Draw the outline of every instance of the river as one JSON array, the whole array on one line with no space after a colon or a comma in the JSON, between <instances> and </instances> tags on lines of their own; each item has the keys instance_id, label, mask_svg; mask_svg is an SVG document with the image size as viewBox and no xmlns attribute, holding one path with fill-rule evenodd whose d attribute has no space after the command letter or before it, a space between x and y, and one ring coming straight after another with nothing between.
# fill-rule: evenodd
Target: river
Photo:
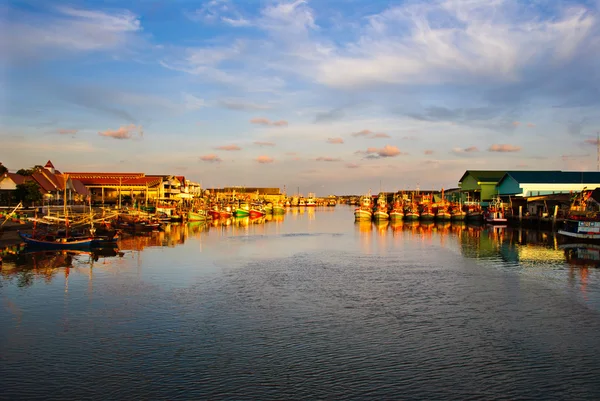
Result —
<instances>
[{"instance_id":1,"label":"river","mask_svg":"<svg viewBox=\"0 0 600 401\"><path fill-rule=\"evenodd\" d=\"M334 208L292 209L284 216L254 221L246 219L209 224L171 225L162 233L121 239L118 250L109 249L99 253L27 253L5 256L0 278L0 399L99 400L195 399L268 400L297 399L600 399L600 256L598 248L587 246L563 249L552 234L512 229L444 224L393 224L353 223L352 208L342 205Z\"/></svg>"}]
</instances>

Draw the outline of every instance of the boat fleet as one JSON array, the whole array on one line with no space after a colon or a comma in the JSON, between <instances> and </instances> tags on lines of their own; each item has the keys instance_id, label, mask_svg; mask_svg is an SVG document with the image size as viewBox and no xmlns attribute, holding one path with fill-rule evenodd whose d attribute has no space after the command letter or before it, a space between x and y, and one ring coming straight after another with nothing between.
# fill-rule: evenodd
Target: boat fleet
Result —
<instances>
[{"instance_id":1,"label":"boat fleet","mask_svg":"<svg viewBox=\"0 0 600 401\"><path fill-rule=\"evenodd\" d=\"M383 221L387 220L396 221L460 221L483 222L498 223L507 222L502 208L490 209L484 212L480 206L474 203L462 203L443 201L434 203L432 197L424 196L419 202L410 199L406 199L400 194L395 194L392 202L388 204L388 195L381 192L375 199L370 193L360 197L359 203L354 213L355 221Z\"/></svg>"}]
</instances>

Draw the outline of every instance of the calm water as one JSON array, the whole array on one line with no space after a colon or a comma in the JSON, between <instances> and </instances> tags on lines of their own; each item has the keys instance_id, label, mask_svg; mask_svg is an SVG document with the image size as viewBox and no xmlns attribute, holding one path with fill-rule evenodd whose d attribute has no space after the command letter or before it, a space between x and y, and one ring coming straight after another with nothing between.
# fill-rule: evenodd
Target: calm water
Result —
<instances>
[{"instance_id":1,"label":"calm water","mask_svg":"<svg viewBox=\"0 0 600 401\"><path fill-rule=\"evenodd\" d=\"M534 232L455 225L395 225L355 224L349 206L328 209L293 211L276 220L252 222L243 220L225 225L173 225L163 233L123 240L118 251L108 250L101 254L26 254L5 258L0 281L0 399L127 399L262 399L600 399L600 252L593 246L562 250L553 236Z\"/></svg>"}]
</instances>

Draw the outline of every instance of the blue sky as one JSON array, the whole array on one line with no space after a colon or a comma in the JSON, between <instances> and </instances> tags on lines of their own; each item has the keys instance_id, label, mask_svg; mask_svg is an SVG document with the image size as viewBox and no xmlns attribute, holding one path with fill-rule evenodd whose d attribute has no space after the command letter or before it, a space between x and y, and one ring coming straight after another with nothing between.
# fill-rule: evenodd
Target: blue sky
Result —
<instances>
[{"instance_id":1,"label":"blue sky","mask_svg":"<svg viewBox=\"0 0 600 401\"><path fill-rule=\"evenodd\" d=\"M297 1L169 0L44 2L33 0L3 2L0 9L2 17L0 97L0 161L13 170L51 161L63 171L118 171L184 175L207 186L275 186L325 195L396 189L454 187L465 169L541 169L596 170L596 133L600 128L600 0L580 1L449 0L443 1Z\"/></svg>"}]
</instances>

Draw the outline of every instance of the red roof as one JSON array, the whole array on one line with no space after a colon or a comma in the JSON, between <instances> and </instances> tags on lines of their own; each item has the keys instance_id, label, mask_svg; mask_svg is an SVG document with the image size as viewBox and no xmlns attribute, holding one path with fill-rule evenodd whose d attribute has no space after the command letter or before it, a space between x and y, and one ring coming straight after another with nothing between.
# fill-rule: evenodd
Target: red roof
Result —
<instances>
[{"instance_id":1,"label":"red roof","mask_svg":"<svg viewBox=\"0 0 600 401\"><path fill-rule=\"evenodd\" d=\"M73 187L77 193L84 196L88 196L89 195L89 191L88 190L83 183L79 180L71 180Z\"/></svg>"},{"instance_id":2,"label":"red roof","mask_svg":"<svg viewBox=\"0 0 600 401\"><path fill-rule=\"evenodd\" d=\"M127 178L128 179L138 177L145 177L145 173L114 173L92 172L68 172L64 174L69 175L72 179L101 178L108 178L119 179L120 176L123 179Z\"/></svg>"},{"instance_id":3,"label":"red roof","mask_svg":"<svg viewBox=\"0 0 600 401\"><path fill-rule=\"evenodd\" d=\"M156 177L133 177L127 178L127 177L119 179L119 177L78 177L77 179L82 183L87 186L101 185L108 186L116 186L120 185L127 186L137 185L142 186L152 186L160 183L161 179Z\"/></svg>"},{"instance_id":4,"label":"red roof","mask_svg":"<svg viewBox=\"0 0 600 401\"><path fill-rule=\"evenodd\" d=\"M41 188L46 192L49 192L58 190L58 187L43 174L39 172L35 172L31 175L31 179L38 183Z\"/></svg>"},{"instance_id":5,"label":"red roof","mask_svg":"<svg viewBox=\"0 0 600 401\"><path fill-rule=\"evenodd\" d=\"M54 167L51 161L49 159L48 161L44 167L47 168L53 168L54 170Z\"/></svg>"},{"instance_id":6,"label":"red roof","mask_svg":"<svg viewBox=\"0 0 600 401\"><path fill-rule=\"evenodd\" d=\"M9 173L7 172L2 176L10 178L16 185L22 184L25 180L26 177L15 173Z\"/></svg>"}]
</instances>

